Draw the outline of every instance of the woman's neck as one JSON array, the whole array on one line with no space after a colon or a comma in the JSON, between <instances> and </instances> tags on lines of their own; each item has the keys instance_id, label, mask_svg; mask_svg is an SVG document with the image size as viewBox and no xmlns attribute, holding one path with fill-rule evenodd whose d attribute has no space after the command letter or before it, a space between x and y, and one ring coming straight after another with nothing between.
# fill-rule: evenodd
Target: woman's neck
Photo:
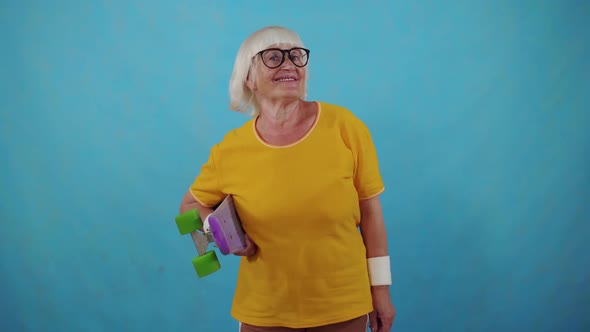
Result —
<instances>
[{"instance_id":1,"label":"woman's neck","mask_svg":"<svg viewBox=\"0 0 590 332\"><path fill-rule=\"evenodd\" d=\"M305 119L305 111L304 102L298 98L294 100L284 101L263 100L258 102L258 105L260 112L258 119L258 125L264 128L278 130L296 127Z\"/></svg>"},{"instance_id":2,"label":"woman's neck","mask_svg":"<svg viewBox=\"0 0 590 332\"><path fill-rule=\"evenodd\" d=\"M300 100L295 101L279 103L259 103L260 113L255 123L255 127L260 137L268 143L278 145L288 145L304 137L315 121L316 115L316 110L315 103L307 102Z\"/></svg>"}]
</instances>

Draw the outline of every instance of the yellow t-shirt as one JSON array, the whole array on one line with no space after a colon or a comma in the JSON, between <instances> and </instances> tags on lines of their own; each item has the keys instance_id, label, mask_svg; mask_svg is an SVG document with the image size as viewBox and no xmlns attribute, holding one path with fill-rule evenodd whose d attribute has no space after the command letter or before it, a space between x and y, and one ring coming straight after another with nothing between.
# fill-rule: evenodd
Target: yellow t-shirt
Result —
<instances>
[{"instance_id":1,"label":"yellow t-shirt","mask_svg":"<svg viewBox=\"0 0 590 332\"><path fill-rule=\"evenodd\" d=\"M254 127L255 119L248 120L242 127L230 131L221 142L212 147L208 161L204 164L190 189L194 197L205 206L215 206L228 194L232 194L245 231L259 247L256 256L241 259L231 314L236 320L258 326L283 326L298 328L330 324L358 317L372 311L372 304L364 243L358 228L360 221L359 199L365 199L380 194L384 189L378 166L377 156L369 131L365 125L346 108L318 101L318 116L305 137L292 145L279 147L269 145L260 139Z\"/></svg>"}]
</instances>

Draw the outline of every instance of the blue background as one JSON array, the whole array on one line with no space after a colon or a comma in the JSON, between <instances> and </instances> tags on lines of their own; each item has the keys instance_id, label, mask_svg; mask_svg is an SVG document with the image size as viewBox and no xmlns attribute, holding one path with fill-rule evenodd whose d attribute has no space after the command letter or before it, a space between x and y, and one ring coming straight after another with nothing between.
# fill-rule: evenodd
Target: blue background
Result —
<instances>
[{"instance_id":1,"label":"blue background","mask_svg":"<svg viewBox=\"0 0 590 332\"><path fill-rule=\"evenodd\" d=\"M228 111L227 86L237 48L246 36L262 26L278 24L297 30L311 51L309 98L347 106L372 129L387 190L382 197L387 224L394 282L391 292L398 313L393 331L581 331L590 329L590 254L585 241L590 235L590 83L589 1L373 1L340 1L331 5L322 1L4 1L1 8L2 58L0 133L0 218L0 330L7 331L237 331L237 324L229 315L238 257L221 257L223 270L208 278L197 279L190 261L196 252L189 238L179 236L174 221L181 197L207 157L209 149L226 132L247 120L247 116Z\"/></svg>"}]
</instances>

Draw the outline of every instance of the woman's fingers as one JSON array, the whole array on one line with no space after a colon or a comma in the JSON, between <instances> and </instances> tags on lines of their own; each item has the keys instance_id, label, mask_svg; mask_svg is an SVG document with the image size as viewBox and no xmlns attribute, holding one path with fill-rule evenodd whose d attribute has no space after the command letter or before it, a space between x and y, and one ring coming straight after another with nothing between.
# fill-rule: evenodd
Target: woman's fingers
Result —
<instances>
[{"instance_id":1,"label":"woman's fingers","mask_svg":"<svg viewBox=\"0 0 590 332\"><path fill-rule=\"evenodd\" d=\"M257 250L257 247L255 243L249 238L247 234L245 236L246 247L242 250L235 252L234 254L238 256L251 256L255 254Z\"/></svg>"}]
</instances>

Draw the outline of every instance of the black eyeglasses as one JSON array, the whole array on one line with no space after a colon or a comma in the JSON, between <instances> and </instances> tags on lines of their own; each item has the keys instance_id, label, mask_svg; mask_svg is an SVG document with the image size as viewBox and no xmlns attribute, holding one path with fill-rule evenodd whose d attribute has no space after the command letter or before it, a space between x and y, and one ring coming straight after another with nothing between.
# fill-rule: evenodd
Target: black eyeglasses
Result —
<instances>
[{"instance_id":1,"label":"black eyeglasses","mask_svg":"<svg viewBox=\"0 0 590 332\"><path fill-rule=\"evenodd\" d=\"M272 48L266 49L257 53L257 55L260 55L263 63L267 67L272 69L277 68L282 65L285 60L285 54L287 54L289 59L295 66L299 67L303 67L307 65L309 58L310 50L305 48L297 47L286 50L276 48Z\"/></svg>"}]
</instances>

